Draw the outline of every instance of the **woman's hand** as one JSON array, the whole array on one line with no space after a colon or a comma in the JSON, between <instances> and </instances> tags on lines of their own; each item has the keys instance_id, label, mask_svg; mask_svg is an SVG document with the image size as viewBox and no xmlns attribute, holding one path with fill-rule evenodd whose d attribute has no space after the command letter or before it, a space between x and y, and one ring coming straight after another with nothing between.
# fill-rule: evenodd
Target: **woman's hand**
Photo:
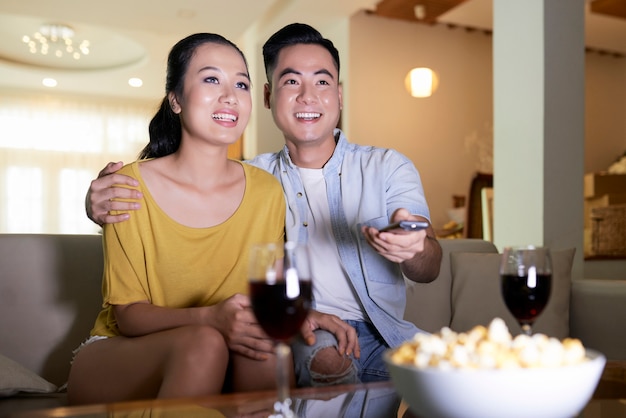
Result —
<instances>
[{"instance_id":1,"label":"woman's hand","mask_svg":"<svg viewBox=\"0 0 626 418\"><path fill-rule=\"evenodd\" d=\"M133 337L147 334L187 325L203 325L215 328L222 334L230 350L255 360L267 360L274 352L274 341L267 336L257 322L252 311L248 296L236 294L215 305L202 307L176 308L163 307L152 305L148 300L125 305L115 305L114 310L120 331L123 335Z\"/></svg>"},{"instance_id":2,"label":"woman's hand","mask_svg":"<svg viewBox=\"0 0 626 418\"><path fill-rule=\"evenodd\" d=\"M256 318L252 310L249 298L241 294L236 294L220 303L209 307L212 312L209 320L210 324L219 330L224 337L230 350L250 358L258 360L266 360L270 354L274 354L274 343L272 339L268 337L257 322Z\"/></svg>"}]
</instances>

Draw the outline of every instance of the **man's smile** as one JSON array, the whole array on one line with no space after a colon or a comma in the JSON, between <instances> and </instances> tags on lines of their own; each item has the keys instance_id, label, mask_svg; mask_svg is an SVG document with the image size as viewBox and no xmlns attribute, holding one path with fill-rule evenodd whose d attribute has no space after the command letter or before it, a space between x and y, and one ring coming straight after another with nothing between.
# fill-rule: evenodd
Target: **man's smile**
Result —
<instances>
[{"instance_id":1,"label":"man's smile","mask_svg":"<svg viewBox=\"0 0 626 418\"><path fill-rule=\"evenodd\" d=\"M297 119L313 120L321 117L321 113L311 112L299 112L295 115Z\"/></svg>"}]
</instances>

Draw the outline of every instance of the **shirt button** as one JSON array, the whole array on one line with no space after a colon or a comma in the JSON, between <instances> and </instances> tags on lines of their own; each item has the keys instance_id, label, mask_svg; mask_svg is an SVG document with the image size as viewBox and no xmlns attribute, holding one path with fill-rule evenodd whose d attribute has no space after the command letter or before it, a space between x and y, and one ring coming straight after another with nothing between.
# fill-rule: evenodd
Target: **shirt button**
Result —
<instances>
[{"instance_id":1,"label":"shirt button","mask_svg":"<svg viewBox=\"0 0 626 418\"><path fill-rule=\"evenodd\" d=\"M303 226L306 227L308 227L308 222L303 222Z\"/></svg>"},{"instance_id":2,"label":"shirt button","mask_svg":"<svg viewBox=\"0 0 626 418\"><path fill-rule=\"evenodd\" d=\"M297 197L302 197L303 194L300 192L298 192L297 195Z\"/></svg>"}]
</instances>

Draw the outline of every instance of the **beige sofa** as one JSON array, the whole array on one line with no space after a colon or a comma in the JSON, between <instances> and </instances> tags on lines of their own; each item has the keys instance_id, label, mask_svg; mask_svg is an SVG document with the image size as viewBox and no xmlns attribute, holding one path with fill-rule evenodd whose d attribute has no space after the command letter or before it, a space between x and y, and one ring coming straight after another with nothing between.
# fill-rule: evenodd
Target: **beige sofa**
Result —
<instances>
[{"instance_id":1,"label":"beige sofa","mask_svg":"<svg viewBox=\"0 0 626 418\"><path fill-rule=\"evenodd\" d=\"M73 349L85 339L100 308L102 264L101 235L0 234L0 418L22 410L65 405L65 394L54 391L66 381ZM440 276L435 282L428 284L407 283L407 302L406 317L425 330L436 331L445 325L462 332L477 323L486 323L494 316L504 317L514 333L519 331L500 299L498 288L497 262L499 256L491 243L475 239L441 240L444 252ZM561 250L555 260L561 277L544 316L537 323L537 330L549 332L559 336L570 335L581 338L586 346L600 350L613 359L626 359L626 335L623 331L626 320L626 281L590 280L570 282L567 261L573 253Z\"/></svg>"}]
</instances>

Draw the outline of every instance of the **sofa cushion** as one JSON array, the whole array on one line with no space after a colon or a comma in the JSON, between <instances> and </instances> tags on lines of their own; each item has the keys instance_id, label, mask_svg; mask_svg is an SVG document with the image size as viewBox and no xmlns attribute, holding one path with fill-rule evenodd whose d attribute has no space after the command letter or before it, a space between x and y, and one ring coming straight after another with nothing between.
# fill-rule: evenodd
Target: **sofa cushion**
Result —
<instances>
[{"instance_id":1,"label":"sofa cushion","mask_svg":"<svg viewBox=\"0 0 626 418\"><path fill-rule=\"evenodd\" d=\"M16 362L0 354L0 397L6 397L14 395L21 392L34 393L51 393L57 391L57 387Z\"/></svg>"},{"instance_id":2,"label":"sofa cushion","mask_svg":"<svg viewBox=\"0 0 626 418\"><path fill-rule=\"evenodd\" d=\"M510 331L514 335L521 333L521 328L506 306L501 295L499 269L501 254L497 253L490 254L480 253L452 253L451 257L452 285L452 316L450 328L456 331L466 331L479 324L487 326L494 317L499 317L505 320ZM569 315L571 276L571 270L575 248L563 250L552 250L553 273L551 294L548 304L533 326L533 332L544 334L562 339L569 336Z\"/></svg>"},{"instance_id":3,"label":"sofa cushion","mask_svg":"<svg viewBox=\"0 0 626 418\"><path fill-rule=\"evenodd\" d=\"M406 286L407 300L404 317L407 320L412 322L421 329L430 332L436 332L445 326L449 326L451 317L451 294L452 282L450 264L450 254L456 252L474 252L497 253L497 249L492 242L479 239L440 239L439 242L442 248L442 258L439 275L432 283L418 283L405 279Z\"/></svg>"},{"instance_id":4,"label":"sofa cushion","mask_svg":"<svg viewBox=\"0 0 626 418\"><path fill-rule=\"evenodd\" d=\"M60 386L67 382L73 350L89 336L89 332L102 305L101 289L103 265L102 237L97 235L25 234L0 234L0 352L48 381Z\"/></svg>"},{"instance_id":5,"label":"sofa cushion","mask_svg":"<svg viewBox=\"0 0 626 418\"><path fill-rule=\"evenodd\" d=\"M572 337L579 338L586 347L598 350L604 354L608 360L626 360L626 333L623 328L626 323L626 280L581 279L572 281L570 311L570 332Z\"/></svg>"}]
</instances>

